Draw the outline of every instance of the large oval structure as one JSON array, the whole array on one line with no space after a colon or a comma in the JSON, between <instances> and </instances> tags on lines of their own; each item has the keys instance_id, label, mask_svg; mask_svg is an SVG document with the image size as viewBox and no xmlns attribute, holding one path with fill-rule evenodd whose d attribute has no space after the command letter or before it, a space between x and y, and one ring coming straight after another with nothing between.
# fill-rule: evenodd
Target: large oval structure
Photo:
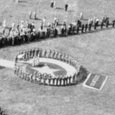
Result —
<instances>
[{"instance_id":1,"label":"large oval structure","mask_svg":"<svg viewBox=\"0 0 115 115\"><path fill-rule=\"evenodd\" d=\"M35 83L47 85L56 86L64 86L77 84L81 82L87 78L88 73L86 69L80 66L78 62L70 56L66 54L58 52L58 51L47 49L35 48L30 50L21 52L16 56L15 63L15 73L21 78Z\"/></svg>"}]
</instances>

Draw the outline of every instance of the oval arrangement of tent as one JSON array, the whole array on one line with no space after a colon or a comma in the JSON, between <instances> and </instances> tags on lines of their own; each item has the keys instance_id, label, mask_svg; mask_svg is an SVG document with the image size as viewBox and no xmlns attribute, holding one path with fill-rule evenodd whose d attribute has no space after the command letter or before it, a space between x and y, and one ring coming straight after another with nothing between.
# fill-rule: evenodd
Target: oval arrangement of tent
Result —
<instances>
[{"instance_id":1,"label":"oval arrangement of tent","mask_svg":"<svg viewBox=\"0 0 115 115\"><path fill-rule=\"evenodd\" d=\"M16 56L15 63L15 74L21 78L26 80L29 81L40 84L55 86L63 86L74 85L83 82L87 77L89 73L88 72L86 69L79 65L77 61L75 60L70 56L66 54L58 52L54 50L46 49L35 48L30 50L22 52L21 52Z\"/></svg>"}]
</instances>

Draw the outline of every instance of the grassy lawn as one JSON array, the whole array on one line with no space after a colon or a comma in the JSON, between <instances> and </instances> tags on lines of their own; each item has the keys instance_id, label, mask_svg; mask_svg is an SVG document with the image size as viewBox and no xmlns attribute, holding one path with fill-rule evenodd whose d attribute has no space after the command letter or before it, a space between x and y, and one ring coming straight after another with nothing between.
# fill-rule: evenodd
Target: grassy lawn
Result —
<instances>
[{"instance_id":1,"label":"grassy lawn","mask_svg":"<svg viewBox=\"0 0 115 115\"><path fill-rule=\"evenodd\" d=\"M82 84L76 86L62 87L58 87L42 86L35 84L30 83L26 81L22 80L15 76L12 70L5 68L0 67L0 106L6 109L9 115L93 115L115 115L115 93L114 89L115 83L115 78L114 80L115 72L114 70L115 66L114 64L115 60L115 36L114 38L115 33L115 29L110 30L106 30L98 32L93 33L89 33L75 36L71 36L59 38L49 39L43 41L31 43L13 47L9 47L0 49L0 58L2 58L10 60L14 60L15 56L19 51L36 47L56 49L57 50L68 54L75 58L79 63L85 67L91 72L109 76L109 78L103 89L99 92L83 87ZM41 19L45 14L50 22L56 14L62 21L65 17L65 15L68 15L68 19L69 23L72 20L82 11L86 17L96 16L100 17L104 15L107 15L114 19L115 11L114 13L115 5L115 0L75 0L69 0L71 10L75 10L67 14L63 10L53 10L49 8L50 2L49 0L39 0L41 5L37 7L38 0L27 0L17 5L13 3L13 0L0 0L0 18L1 22L5 18L7 19L9 25L13 21L24 19L28 19L28 11L31 9L38 9L38 15ZM62 0L57 0L57 6L63 7L66 1ZM39 20L34 22L39 25Z\"/></svg>"}]
</instances>

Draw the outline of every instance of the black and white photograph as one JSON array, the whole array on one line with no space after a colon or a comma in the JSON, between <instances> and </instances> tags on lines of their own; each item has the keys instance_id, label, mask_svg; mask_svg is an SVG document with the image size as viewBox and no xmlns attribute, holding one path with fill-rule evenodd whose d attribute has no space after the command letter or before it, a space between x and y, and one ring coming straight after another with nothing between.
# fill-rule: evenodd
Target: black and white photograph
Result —
<instances>
[{"instance_id":1,"label":"black and white photograph","mask_svg":"<svg viewBox=\"0 0 115 115\"><path fill-rule=\"evenodd\" d=\"M0 0L0 115L115 115L115 0Z\"/></svg>"}]
</instances>

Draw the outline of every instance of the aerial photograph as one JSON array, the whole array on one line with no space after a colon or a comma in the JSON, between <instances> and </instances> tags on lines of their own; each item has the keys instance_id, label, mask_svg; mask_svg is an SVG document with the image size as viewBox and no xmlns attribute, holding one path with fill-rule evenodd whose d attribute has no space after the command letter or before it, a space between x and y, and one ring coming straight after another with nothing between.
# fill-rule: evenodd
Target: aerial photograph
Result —
<instances>
[{"instance_id":1,"label":"aerial photograph","mask_svg":"<svg viewBox=\"0 0 115 115\"><path fill-rule=\"evenodd\" d=\"M0 0L0 115L115 115L115 0Z\"/></svg>"}]
</instances>

